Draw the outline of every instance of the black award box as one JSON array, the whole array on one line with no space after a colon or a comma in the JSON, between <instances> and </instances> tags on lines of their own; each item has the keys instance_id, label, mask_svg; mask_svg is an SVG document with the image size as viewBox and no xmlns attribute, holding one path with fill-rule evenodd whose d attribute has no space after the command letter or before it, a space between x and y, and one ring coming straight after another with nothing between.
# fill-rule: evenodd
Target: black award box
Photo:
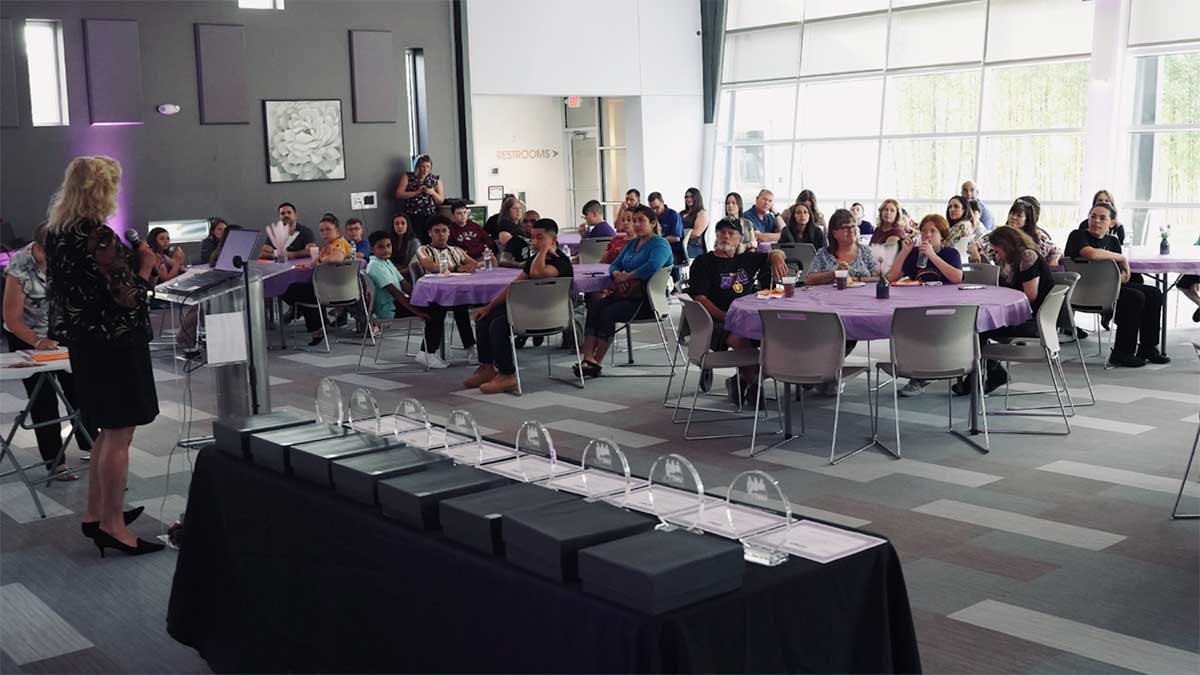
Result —
<instances>
[{"instance_id":1,"label":"black award box","mask_svg":"<svg viewBox=\"0 0 1200 675\"><path fill-rule=\"evenodd\" d=\"M576 496L527 483L520 483L487 491L444 500L440 505L440 520L445 534L451 539L487 554L504 555L503 522L508 515L524 509L534 508L560 502L579 500Z\"/></svg>"},{"instance_id":2,"label":"black award box","mask_svg":"<svg viewBox=\"0 0 1200 675\"><path fill-rule=\"evenodd\" d=\"M575 500L517 512L505 517L504 536L507 559L518 566L541 576L562 582L578 582L578 552L584 548L650 531L658 520L604 503Z\"/></svg>"},{"instance_id":3,"label":"black award box","mask_svg":"<svg viewBox=\"0 0 1200 675\"><path fill-rule=\"evenodd\" d=\"M738 589L742 586L744 565L742 544L711 535L702 535L679 530L666 532L653 531L583 549L579 554L579 571L583 590L588 593L647 614L660 614Z\"/></svg>"},{"instance_id":4,"label":"black award box","mask_svg":"<svg viewBox=\"0 0 1200 675\"><path fill-rule=\"evenodd\" d=\"M214 445L220 450L236 457L245 458L249 457L249 439L252 434L303 425L312 424L314 420L288 412L277 412L265 414L222 418L213 422Z\"/></svg>"},{"instance_id":5,"label":"black award box","mask_svg":"<svg viewBox=\"0 0 1200 675\"><path fill-rule=\"evenodd\" d=\"M250 457L255 464L282 473L290 473L289 450L296 445L357 435L357 433L342 426L315 422L308 424L253 434L249 440L249 449Z\"/></svg>"},{"instance_id":6,"label":"black award box","mask_svg":"<svg viewBox=\"0 0 1200 675\"><path fill-rule=\"evenodd\" d=\"M330 474L334 491L358 502L372 506L377 504L376 486L379 480L426 470L430 468L453 465L450 458L410 446L399 446L376 452L334 461L330 466Z\"/></svg>"},{"instance_id":7,"label":"black award box","mask_svg":"<svg viewBox=\"0 0 1200 675\"><path fill-rule=\"evenodd\" d=\"M369 434L353 433L345 436L299 444L287 449L285 456L292 475L302 480L325 487L332 486L331 466L333 462L384 451L391 448L403 446L401 442L390 436L377 437Z\"/></svg>"},{"instance_id":8,"label":"black award box","mask_svg":"<svg viewBox=\"0 0 1200 675\"><path fill-rule=\"evenodd\" d=\"M509 479L465 465L432 468L428 470L389 478L379 481L377 488L379 502L384 516L395 519L409 526L425 531L440 530L439 505L443 500L501 487L512 483Z\"/></svg>"}]
</instances>

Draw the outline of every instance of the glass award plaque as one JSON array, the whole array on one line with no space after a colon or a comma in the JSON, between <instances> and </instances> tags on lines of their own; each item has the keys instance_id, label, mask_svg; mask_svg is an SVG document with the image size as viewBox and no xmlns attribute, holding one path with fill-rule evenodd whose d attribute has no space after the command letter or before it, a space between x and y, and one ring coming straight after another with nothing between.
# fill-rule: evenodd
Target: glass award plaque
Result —
<instances>
[{"instance_id":1,"label":"glass award plaque","mask_svg":"<svg viewBox=\"0 0 1200 675\"><path fill-rule=\"evenodd\" d=\"M746 561L767 566L779 565L787 560L788 556L776 539L755 539L754 535L770 530L786 530L792 523L790 502L774 478L761 470L749 470L736 475L728 487L726 499L722 505L707 510L700 524L701 528L708 532L742 542ZM782 504L784 511L782 515L769 510L772 498Z\"/></svg>"},{"instance_id":2,"label":"glass award plaque","mask_svg":"<svg viewBox=\"0 0 1200 675\"><path fill-rule=\"evenodd\" d=\"M606 438L590 440L583 453L580 471L556 477L544 483L546 487L581 495L591 501L604 497L615 496L620 500L614 503L619 506L629 496L632 487L629 465L626 457L614 440Z\"/></svg>"},{"instance_id":3,"label":"glass award plaque","mask_svg":"<svg viewBox=\"0 0 1200 675\"><path fill-rule=\"evenodd\" d=\"M343 400L340 389L335 381L330 378L324 378L319 382L316 392L316 418L319 423L331 425L341 425L344 420Z\"/></svg>"},{"instance_id":4,"label":"glass award plaque","mask_svg":"<svg viewBox=\"0 0 1200 675\"><path fill-rule=\"evenodd\" d=\"M449 415L441 447L433 447L434 452L450 457L458 463L479 467L484 464L512 458L513 454L511 449L488 442L483 441L477 425L471 414L463 410L454 410Z\"/></svg>"},{"instance_id":5,"label":"glass award plaque","mask_svg":"<svg viewBox=\"0 0 1200 675\"><path fill-rule=\"evenodd\" d=\"M391 420L392 432L396 435L406 432L422 430L428 432L432 431L432 425L429 420L428 415L423 405L417 399L409 398L401 401L397 406ZM385 419L384 425L389 424Z\"/></svg>"},{"instance_id":6,"label":"glass award plaque","mask_svg":"<svg viewBox=\"0 0 1200 675\"><path fill-rule=\"evenodd\" d=\"M348 420L349 426L355 430L377 437L381 436L385 433L380 414L379 408L374 396L370 391L364 388L357 388L352 393L349 400Z\"/></svg>"},{"instance_id":7,"label":"glass award plaque","mask_svg":"<svg viewBox=\"0 0 1200 675\"><path fill-rule=\"evenodd\" d=\"M491 464L483 468L488 471L524 482L534 482L549 479L553 480L557 476L565 473L559 464L551 436L546 428L541 423L534 421L525 421L518 431L513 459ZM571 467L569 471L573 473L577 468Z\"/></svg>"}]
</instances>

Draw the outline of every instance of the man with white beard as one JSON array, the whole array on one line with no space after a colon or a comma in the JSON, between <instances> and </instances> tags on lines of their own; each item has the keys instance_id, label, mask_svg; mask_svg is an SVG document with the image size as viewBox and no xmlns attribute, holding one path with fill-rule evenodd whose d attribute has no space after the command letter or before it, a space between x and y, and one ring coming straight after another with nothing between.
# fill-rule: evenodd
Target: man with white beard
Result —
<instances>
[{"instance_id":1,"label":"man with white beard","mask_svg":"<svg viewBox=\"0 0 1200 675\"><path fill-rule=\"evenodd\" d=\"M771 288L772 277L780 279L788 274L785 256L782 251L775 250L765 254L752 251L738 253L741 240L740 222L727 218L715 224L716 239L713 251L702 255L693 262L689 275L689 293L695 301L702 305L713 319L715 325L711 347L715 350L746 348L754 346L750 340L727 333L724 329L725 315L734 299ZM758 375L750 369L742 369L742 396L748 387L753 387ZM706 370L701 375L701 386L706 392L711 385L712 370ZM736 399L732 379L726 385L731 397Z\"/></svg>"}]
</instances>

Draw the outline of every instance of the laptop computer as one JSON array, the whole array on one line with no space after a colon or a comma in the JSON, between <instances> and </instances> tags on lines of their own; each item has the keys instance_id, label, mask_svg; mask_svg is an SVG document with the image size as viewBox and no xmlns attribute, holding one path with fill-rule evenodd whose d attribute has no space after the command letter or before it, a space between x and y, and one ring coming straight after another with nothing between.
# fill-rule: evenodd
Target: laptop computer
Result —
<instances>
[{"instance_id":1,"label":"laptop computer","mask_svg":"<svg viewBox=\"0 0 1200 675\"><path fill-rule=\"evenodd\" d=\"M256 260L262 248L265 237L263 231L239 229L227 232L219 256L213 269L195 274L182 277L168 284L167 288L177 292L193 292L210 288L241 276L242 270L234 265L234 259L238 257L247 262Z\"/></svg>"}]
</instances>

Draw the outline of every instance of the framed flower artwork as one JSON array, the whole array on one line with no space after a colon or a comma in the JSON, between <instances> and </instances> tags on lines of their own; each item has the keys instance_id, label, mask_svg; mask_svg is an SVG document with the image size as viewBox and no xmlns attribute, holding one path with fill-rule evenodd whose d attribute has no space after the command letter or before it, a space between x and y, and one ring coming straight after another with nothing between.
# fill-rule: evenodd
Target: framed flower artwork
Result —
<instances>
[{"instance_id":1,"label":"framed flower artwork","mask_svg":"<svg viewBox=\"0 0 1200 675\"><path fill-rule=\"evenodd\" d=\"M333 180L344 180L346 175L341 102L338 98L317 100L264 100L264 123L269 183Z\"/></svg>"}]
</instances>

